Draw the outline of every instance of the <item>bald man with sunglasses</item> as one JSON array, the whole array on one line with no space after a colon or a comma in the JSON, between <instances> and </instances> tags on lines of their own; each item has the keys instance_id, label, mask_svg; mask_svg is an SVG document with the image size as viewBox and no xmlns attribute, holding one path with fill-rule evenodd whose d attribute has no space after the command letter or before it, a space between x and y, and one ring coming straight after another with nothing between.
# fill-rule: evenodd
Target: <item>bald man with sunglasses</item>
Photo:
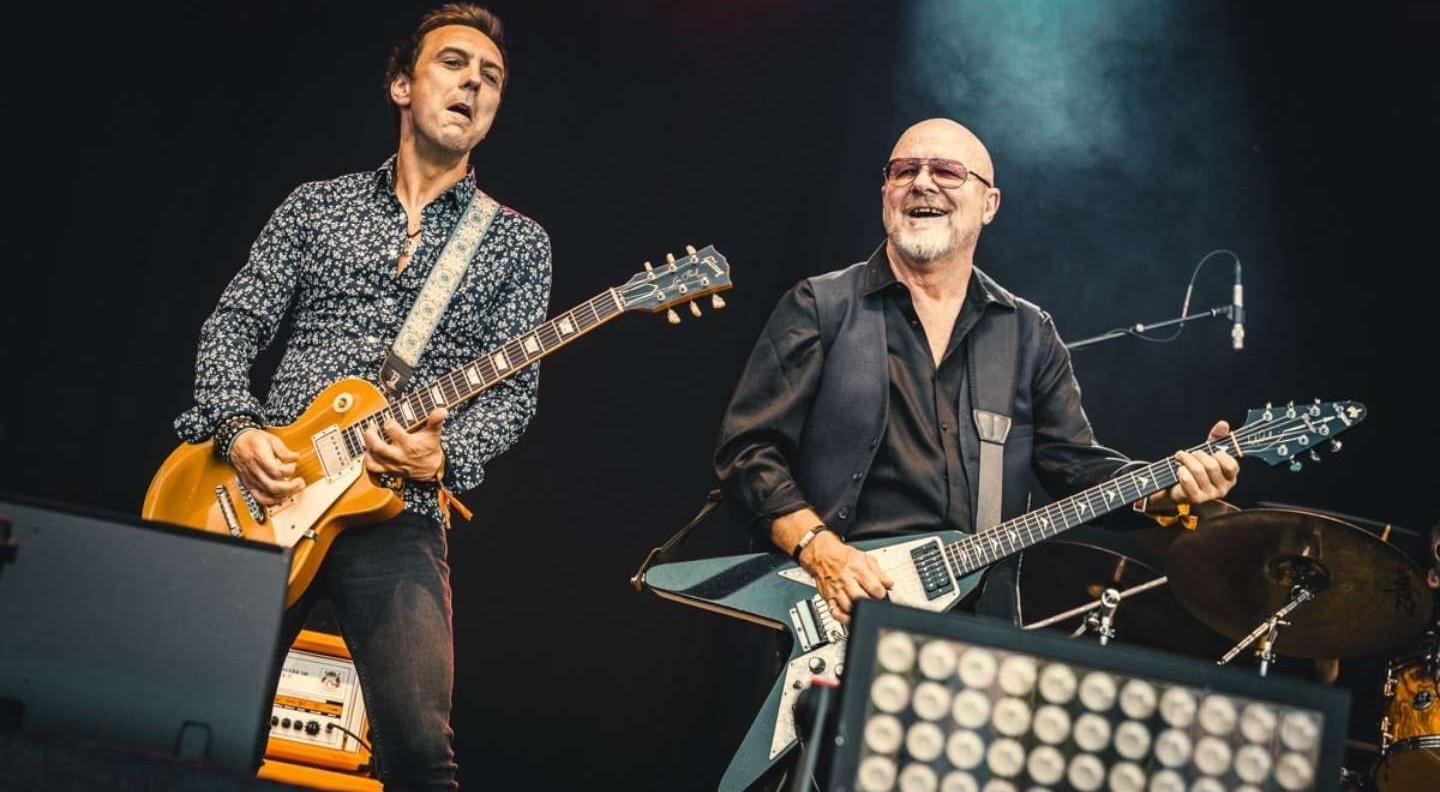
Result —
<instances>
[{"instance_id":1,"label":"bald man with sunglasses","mask_svg":"<svg viewBox=\"0 0 1440 792\"><path fill-rule=\"evenodd\" d=\"M1002 203L990 154L972 131L949 119L929 119L910 127L898 140L884 169L881 193L886 240L866 262L802 281L783 296L756 344L725 415L715 457L715 469L726 490L750 512L760 539L795 558L816 580L819 591L845 623L856 599L884 597L893 582L874 559L849 544L860 539L952 529L975 531L980 438L972 413L976 396L970 352L975 338L1006 314L1014 314L1018 341L1012 423L1003 443L1003 520L1027 511L1032 477L1057 499L1102 482L1138 463L1097 443L1082 406L1070 359L1048 313L1007 291L973 263L980 231L994 219ZM1154 525L1134 511L1173 515L1179 503L1196 504L1224 497L1236 483L1238 463L1229 455L1179 452L1179 483L1113 518L1137 527ZM1018 561L1014 556L993 566L972 606L979 613L1019 620ZM1222 420L1210 430L1209 440L1227 435L1230 427Z\"/></svg>"}]
</instances>

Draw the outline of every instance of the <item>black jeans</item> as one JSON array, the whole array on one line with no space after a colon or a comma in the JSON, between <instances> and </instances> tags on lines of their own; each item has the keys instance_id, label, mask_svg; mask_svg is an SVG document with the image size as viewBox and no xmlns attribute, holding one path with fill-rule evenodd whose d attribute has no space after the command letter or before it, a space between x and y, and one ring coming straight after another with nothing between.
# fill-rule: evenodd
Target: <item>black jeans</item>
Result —
<instances>
[{"instance_id":1,"label":"black jeans","mask_svg":"<svg viewBox=\"0 0 1440 792\"><path fill-rule=\"evenodd\" d=\"M385 523L344 529L336 538L311 586L284 618L279 653L283 659L318 597L330 599L360 679L380 776L387 792L458 789L450 721L454 668L451 594L445 530L430 518L407 511Z\"/></svg>"}]
</instances>

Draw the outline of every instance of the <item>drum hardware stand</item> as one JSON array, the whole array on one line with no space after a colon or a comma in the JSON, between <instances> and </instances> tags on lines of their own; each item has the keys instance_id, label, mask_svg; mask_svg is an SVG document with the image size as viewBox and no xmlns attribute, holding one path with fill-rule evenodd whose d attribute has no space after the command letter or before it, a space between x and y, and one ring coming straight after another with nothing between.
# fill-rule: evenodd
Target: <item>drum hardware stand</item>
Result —
<instances>
[{"instance_id":1,"label":"drum hardware stand","mask_svg":"<svg viewBox=\"0 0 1440 792\"><path fill-rule=\"evenodd\" d=\"M1022 626L1026 630L1040 629L1083 614L1089 614L1081 625L1070 637L1081 637L1089 628L1097 631L1101 645L1106 645L1116 634L1113 625L1114 615L1122 601L1127 598L1168 583L1168 577L1162 576L1124 591L1108 588L1104 590L1099 599L1034 623ZM1100 613L1091 613L1098 609Z\"/></svg>"},{"instance_id":2,"label":"drum hardware stand","mask_svg":"<svg viewBox=\"0 0 1440 792\"><path fill-rule=\"evenodd\" d=\"M1289 601L1239 643L1233 647L1218 661L1216 665L1226 665L1252 643L1258 642L1256 653L1260 660L1259 672L1261 676L1267 676L1270 664L1275 660L1274 647L1281 627L1291 625L1284 618L1303 603L1313 599L1314 593L1302 583L1297 583L1291 587Z\"/></svg>"}]
</instances>

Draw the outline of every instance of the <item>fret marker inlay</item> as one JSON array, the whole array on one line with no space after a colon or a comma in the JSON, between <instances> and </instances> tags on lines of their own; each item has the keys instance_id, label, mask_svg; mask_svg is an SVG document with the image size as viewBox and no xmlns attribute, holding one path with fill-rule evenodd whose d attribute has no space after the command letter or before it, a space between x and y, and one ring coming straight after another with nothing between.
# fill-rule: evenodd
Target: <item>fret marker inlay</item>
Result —
<instances>
[{"instance_id":1,"label":"fret marker inlay","mask_svg":"<svg viewBox=\"0 0 1440 792\"><path fill-rule=\"evenodd\" d=\"M509 367L509 362L504 352L500 351L493 356L492 361L497 371L503 371Z\"/></svg>"},{"instance_id":2,"label":"fret marker inlay","mask_svg":"<svg viewBox=\"0 0 1440 792\"><path fill-rule=\"evenodd\" d=\"M467 366L465 369L466 378L473 386L478 386L483 382L476 366Z\"/></svg>"},{"instance_id":3,"label":"fret marker inlay","mask_svg":"<svg viewBox=\"0 0 1440 792\"><path fill-rule=\"evenodd\" d=\"M439 385L432 386L430 393L436 406L444 406L447 404Z\"/></svg>"},{"instance_id":4,"label":"fret marker inlay","mask_svg":"<svg viewBox=\"0 0 1440 792\"><path fill-rule=\"evenodd\" d=\"M561 317L558 323L559 328L563 334L570 334L575 332L575 326L569 315Z\"/></svg>"},{"instance_id":5,"label":"fret marker inlay","mask_svg":"<svg viewBox=\"0 0 1440 792\"><path fill-rule=\"evenodd\" d=\"M404 419L407 424L414 423L416 418L412 407L408 401L403 401L400 406L401 412Z\"/></svg>"},{"instance_id":6,"label":"fret marker inlay","mask_svg":"<svg viewBox=\"0 0 1440 792\"><path fill-rule=\"evenodd\" d=\"M537 354L541 349L538 340L533 336L527 336L523 343L523 347L528 354Z\"/></svg>"}]
</instances>

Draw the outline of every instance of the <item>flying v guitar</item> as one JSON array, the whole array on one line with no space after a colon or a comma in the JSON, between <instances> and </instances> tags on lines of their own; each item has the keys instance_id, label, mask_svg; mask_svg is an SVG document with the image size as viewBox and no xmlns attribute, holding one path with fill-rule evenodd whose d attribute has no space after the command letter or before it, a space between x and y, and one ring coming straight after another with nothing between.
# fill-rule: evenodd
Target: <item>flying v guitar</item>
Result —
<instances>
[{"instance_id":1,"label":"flying v guitar","mask_svg":"<svg viewBox=\"0 0 1440 792\"><path fill-rule=\"evenodd\" d=\"M680 321L673 307L690 301L693 314L700 315L694 299L713 294L714 307L724 307L717 293L731 288L729 263L712 245L654 268L648 264L621 286L612 287L391 404L372 383L356 378L341 379L321 392L294 423L268 429L300 454L296 472L307 484L298 494L269 509L259 505L237 477L233 468L215 455L212 442L180 445L166 460L152 480L142 507L143 518L280 545L292 551L286 605L292 605L308 586L336 535L347 526L378 522L398 514L404 507L399 495L365 472L363 432L391 418L410 429L420 425L431 410L460 404L610 320L629 311L667 312L672 325Z\"/></svg>"},{"instance_id":2,"label":"flying v guitar","mask_svg":"<svg viewBox=\"0 0 1440 792\"><path fill-rule=\"evenodd\" d=\"M792 709L797 695L817 677L836 683L841 672L847 634L816 591L813 579L785 555L773 552L656 565L645 573L643 583L662 597L789 632L793 640L789 659L719 784L720 792L736 792L749 786L791 751L797 741ZM932 611L948 609L976 588L989 564L1176 484L1178 463L1171 457L1144 466L977 534L949 531L856 542L896 581L889 598L896 603ZM1249 411L1246 424L1229 435L1190 450L1225 451L1236 457L1256 457L1273 465L1289 459L1298 470L1298 456L1329 440L1333 451L1340 448L1334 437L1365 418L1365 408L1356 402L1316 402L1312 405L1272 407Z\"/></svg>"}]
</instances>

